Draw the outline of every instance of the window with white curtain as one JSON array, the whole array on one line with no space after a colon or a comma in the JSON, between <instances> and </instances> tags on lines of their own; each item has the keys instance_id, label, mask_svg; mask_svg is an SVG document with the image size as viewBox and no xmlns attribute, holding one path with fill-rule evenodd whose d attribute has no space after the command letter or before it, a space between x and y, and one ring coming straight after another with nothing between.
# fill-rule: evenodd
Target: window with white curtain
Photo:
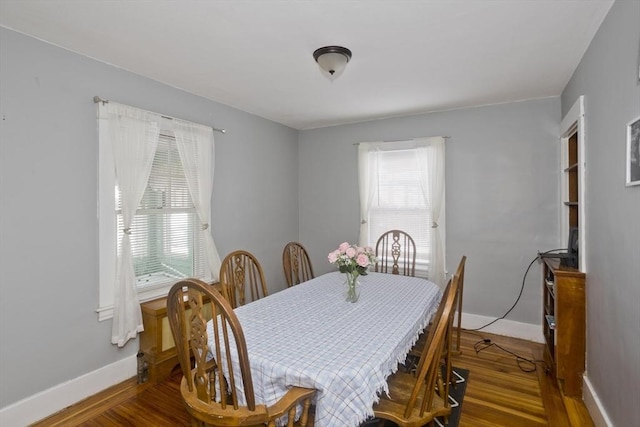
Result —
<instances>
[{"instance_id":1,"label":"window with white curtain","mask_svg":"<svg viewBox=\"0 0 640 427\"><path fill-rule=\"evenodd\" d=\"M114 318L112 342L121 346L142 329L139 303L166 295L173 284L182 278L193 277L209 282L217 280L220 261L210 227L214 161L213 128L110 102L100 102L98 110L99 152L99 207L99 294L98 321Z\"/></svg>"},{"instance_id":2,"label":"window with white curtain","mask_svg":"<svg viewBox=\"0 0 640 427\"><path fill-rule=\"evenodd\" d=\"M359 143L358 158L361 213L360 244L375 247L378 238L387 231L397 229L407 232L414 239L416 246L416 275L426 277L443 287L445 278L444 255L445 224L444 185L444 137L433 137L397 142Z\"/></svg>"},{"instance_id":3,"label":"window with white curtain","mask_svg":"<svg viewBox=\"0 0 640 427\"><path fill-rule=\"evenodd\" d=\"M151 168L151 173L142 199L132 223L130 236L137 290L142 292L165 288L180 279L190 277L206 278L206 263L203 234L190 193L174 136L161 133ZM117 235L122 236L122 215L118 185L115 189L116 199Z\"/></svg>"}]
</instances>

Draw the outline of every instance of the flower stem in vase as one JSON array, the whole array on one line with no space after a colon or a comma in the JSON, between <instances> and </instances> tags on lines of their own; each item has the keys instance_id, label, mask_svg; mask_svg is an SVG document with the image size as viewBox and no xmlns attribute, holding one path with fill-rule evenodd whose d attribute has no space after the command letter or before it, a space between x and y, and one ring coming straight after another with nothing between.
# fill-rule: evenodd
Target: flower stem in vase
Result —
<instances>
[{"instance_id":1,"label":"flower stem in vase","mask_svg":"<svg viewBox=\"0 0 640 427\"><path fill-rule=\"evenodd\" d=\"M346 294L346 301L353 303L357 302L359 298L358 280L359 274L356 270L353 272L345 272L346 278L347 289Z\"/></svg>"},{"instance_id":2,"label":"flower stem in vase","mask_svg":"<svg viewBox=\"0 0 640 427\"><path fill-rule=\"evenodd\" d=\"M346 301L354 303L359 299L358 278L361 275L367 275L367 269L378 261L373 248L369 247L362 247L344 242L339 245L337 249L329 253L327 258L330 263L338 266L340 273L345 274L346 278L347 291L345 292Z\"/></svg>"}]
</instances>

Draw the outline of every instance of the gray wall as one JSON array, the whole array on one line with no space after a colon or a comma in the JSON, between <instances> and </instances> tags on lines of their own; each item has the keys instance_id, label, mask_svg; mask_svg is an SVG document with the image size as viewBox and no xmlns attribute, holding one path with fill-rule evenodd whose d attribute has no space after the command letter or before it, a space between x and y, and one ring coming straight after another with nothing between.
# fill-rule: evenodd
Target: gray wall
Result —
<instances>
[{"instance_id":1,"label":"gray wall","mask_svg":"<svg viewBox=\"0 0 640 427\"><path fill-rule=\"evenodd\" d=\"M614 4L562 95L562 110L565 114L581 94L585 96L586 144L586 231L588 235L587 246L587 376L615 426L640 425L640 187L625 187L626 124L640 115L640 86L638 75L640 56L640 1L618 0Z\"/></svg>"},{"instance_id":2,"label":"gray wall","mask_svg":"<svg viewBox=\"0 0 640 427\"><path fill-rule=\"evenodd\" d=\"M227 135L216 134L216 163L212 228L221 257L233 249L246 249L254 253L263 265L271 292L285 288L281 265L281 249L285 243L298 237L298 206L297 131L86 58L5 29L0 30L0 287L0 408L134 354L139 346L136 339L121 350L110 344L111 321L97 322L98 287L97 174L98 158L95 95L123 103L196 122L228 129Z\"/></svg>"},{"instance_id":3,"label":"gray wall","mask_svg":"<svg viewBox=\"0 0 640 427\"><path fill-rule=\"evenodd\" d=\"M94 95L205 124L229 128L229 134L217 137L212 229L221 255L239 247L253 251L262 262L272 291L283 288L279 249L288 241L298 239L308 246L317 274L332 270L325 255L343 240L358 240L356 142L448 134L447 151L447 265L452 270L462 254L468 255L464 312L499 317L517 296L525 269L538 250L563 246L558 236L558 123L580 94L584 94L587 114L587 160L588 306L587 351L588 377L616 425L640 425L640 334L640 222L640 187L624 188L625 124L640 114L640 89L637 78L640 37L640 3L634 0L617 0L560 100L554 98L384 120L299 132L0 28L0 408L133 354L138 349L136 340L120 350L109 344L111 321L98 323L94 311L97 306L97 142ZM529 273L523 297L509 319L540 324L540 274L536 263Z\"/></svg>"},{"instance_id":4,"label":"gray wall","mask_svg":"<svg viewBox=\"0 0 640 427\"><path fill-rule=\"evenodd\" d=\"M334 269L326 260L326 255L343 241L357 242L359 230L359 210L356 142L401 139L425 136L450 136L446 143L446 248L448 271L453 272L462 255L466 255L464 312L493 317L502 316L517 298L528 265L536 257L537 251L558 248L558 193L560 98L545 99L367 122L300 132L299 160L300 240L309 250L315 270L320 273ZM507 319L534 324L541 323L541 291L539 265L535 263L527 277L522 299Z\"/></svg>"}]
</instances>

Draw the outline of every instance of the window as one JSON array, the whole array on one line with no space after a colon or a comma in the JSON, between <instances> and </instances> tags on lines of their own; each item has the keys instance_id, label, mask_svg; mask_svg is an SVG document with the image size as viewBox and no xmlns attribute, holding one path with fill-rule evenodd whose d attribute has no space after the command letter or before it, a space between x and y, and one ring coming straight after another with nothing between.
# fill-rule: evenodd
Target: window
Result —
<instances>
[{"instance_id":1,"label":"window","mask_svg":"<svg viewBox=\"0 0 640 427\"><path fill-rule=\"evenodd\" d=\"M111 341L121 346L141 329L140 307L138 303L165 295L176 281L188 277L196 277L209 282L216 279L220 261L210 230L211 192L213 181L214 140L212 128L180 120L163 117L158 114L115 103L100 102L98 110L99 150L99 300L98 317L100 321L114 317L114 331ZM137 292L132 295L130 291L134 286Z\"/></svg>"},{"instance_id":2,"label":"window","mask_svg":"<svg viewBox=\"0 0 640 427\"><path fill-rule=\"evenodd\" d=\"M374 247L379 236L388 230L399 229L404 231L411 235L416 244L416 275L426 276L430 250L431 227L432 223L431 213L427 206L420 184L420 172L417 162L416 154L414 149L404 149L406 150L380 151L378 157L378 178L377 187L367 220L370 238L368 245Z\"/></svg>"},{"instance_id":3,"label":"window","mask_svg":"<svg viewBox=\"0 0 640 427\"><path fill-rule=\"evenodd\" d=\"M190 277L205 278L206 263L203 238L200 223L190 194L174 136L160 134L148 182L141 202L132 223L131 242L136 283L139 294L158 294L154 290L163 290L180 279ZM123 236L123 228L119 189L116 184L117 236ZM120 246L118 242L118 256Z\"/></svg>"},{"instance_id":4,"label":"window","mask_svg":"<svg viewBox=\"0 0 640 427\"><path fill-rule=\"evenodd\" d=\"M441 285L444 279L444 138L436 137L389 143L359 143L359 161L361 213L360 244L375 247L377 240L384 232L394 229L400 229L411 235L416 244L416 275L426 277Z\"/></svg>"}]
</instances>

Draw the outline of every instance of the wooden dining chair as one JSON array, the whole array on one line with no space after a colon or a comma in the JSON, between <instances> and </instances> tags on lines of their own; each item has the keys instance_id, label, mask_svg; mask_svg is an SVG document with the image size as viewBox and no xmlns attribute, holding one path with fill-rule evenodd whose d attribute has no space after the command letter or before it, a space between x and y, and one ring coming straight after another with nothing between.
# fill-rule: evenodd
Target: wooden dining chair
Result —
<instances>
[{"instance_id":1,"label":"wooden dining chair","mask_svg":"<svg viewBox=\"0 0 640 427\"><path fill-rule=\"evenodd\" d=\"M455 346L452 350L454 354L461 354L461 334L462 328L461 323L463 300L464 277L465 265L467 256L463 256L458 266L456 273L459 277L459 283L457 301L456 305L457 317L457 322L454 330L456 335Z\"/></svg>"},{"instance_id":2,"label":"wooden dining chair","mask_svg":"<svg viewBox=\"0 0 640 427\"><path fill-rule=\"evenodd\" d=\"M375 249L375 254L378 261L375 264L375 271L384 273L399 274L406 276L415 276L416 246L412 237L407 233L401 230L391 230L382 234L377 241Z\"/></svg>"},{"instance_id":3,"label":"wooden dining chair","mask_svg":"<svg viewBox=\"0 0 640 427\"><path fill-rule=\"evenodd\" d=\"M197 279L186 279L175 284L169 292L167 306L169 323L176 347L183 376L180 387L182 398L195 426L275 426L278 419L287 416L287 426L306 426L309 408L316 390L292 386L283 397L271 407L256 402L246 343L241 325L228 301L213 287ZM207 335L207 322L209 318L213 319L212 324L213 334ZM298 405L303 406L299 422L294 422ZM246 405L239 405L239 391L244 393ZM206 360L211 346L214 359ZM232 354L238 355L237 366L232 361Z\"/></svg>"},{"instance_id":4,"label":"wooden dining chair","mask_svg":"<svg viewBox=\"0 0 640 427\"><path fill-rule=\"evenodd\" d=\"M452 324L447 336L448 344L446 347L445 357L448 361L451 356L461 354L460 348L461 326L462 300L464 281L464 274L466 261L467 257L463 255L456 270L455 275L458 276L458 283L456 301L456 308L452 316L458 320L455 329ZM426 341L428 334L426 332L421 335L408 354L408 358L416 360L420 357L426 346ZM448 363L449 369L451 369L450 363Z\"/></svg>"},{"instance_id":5,"label":"wooden dining chair","mask_svg":"<svg viewBox=\"0 0 640 427\"><path fill-rule=\"evenodd\" d=\"M299 242L290 242L284 247L283 254L283 264L284 272L288 288L314 278L313 268L312 267L309 256L305 248Z\"/></svg>"},{"instance_id":6,"label":"wooden dining chair","mask_svg":"<svg viewBox=\"0 0 640 427\"><path fill-rule=\"evenodd\" d=\"M220 271L220 281L223 295L229 302L234 309L248 302L257 300L268 295L264 274L260 264L253 254L243 250L237 250L230 253L222 260ZM251 298L247 302L247 293Z\"/></svg>"},{"instance_id":7,"label":"wooden dining chair","mask_svg":"<svg viewBox=\"0 0 640 427\"><path fill-rule=\"evenodd\" d=\"M382 394L378 403L373 406L374 416L380 420L389 420L401 427L413 427L433 424L434 418L442 416L447 417L451 412L451 407L448 398L450 383L448 379L441 376L441 363L445 348L447 331L453 319L453 312L456 300L458 281L458 276L454 275L445 290L427 337L425 350L422 354L414 371L408 372L400 370L388 377L387 382L389 391L388 395Z\"/></svg>"}]
</instances>

